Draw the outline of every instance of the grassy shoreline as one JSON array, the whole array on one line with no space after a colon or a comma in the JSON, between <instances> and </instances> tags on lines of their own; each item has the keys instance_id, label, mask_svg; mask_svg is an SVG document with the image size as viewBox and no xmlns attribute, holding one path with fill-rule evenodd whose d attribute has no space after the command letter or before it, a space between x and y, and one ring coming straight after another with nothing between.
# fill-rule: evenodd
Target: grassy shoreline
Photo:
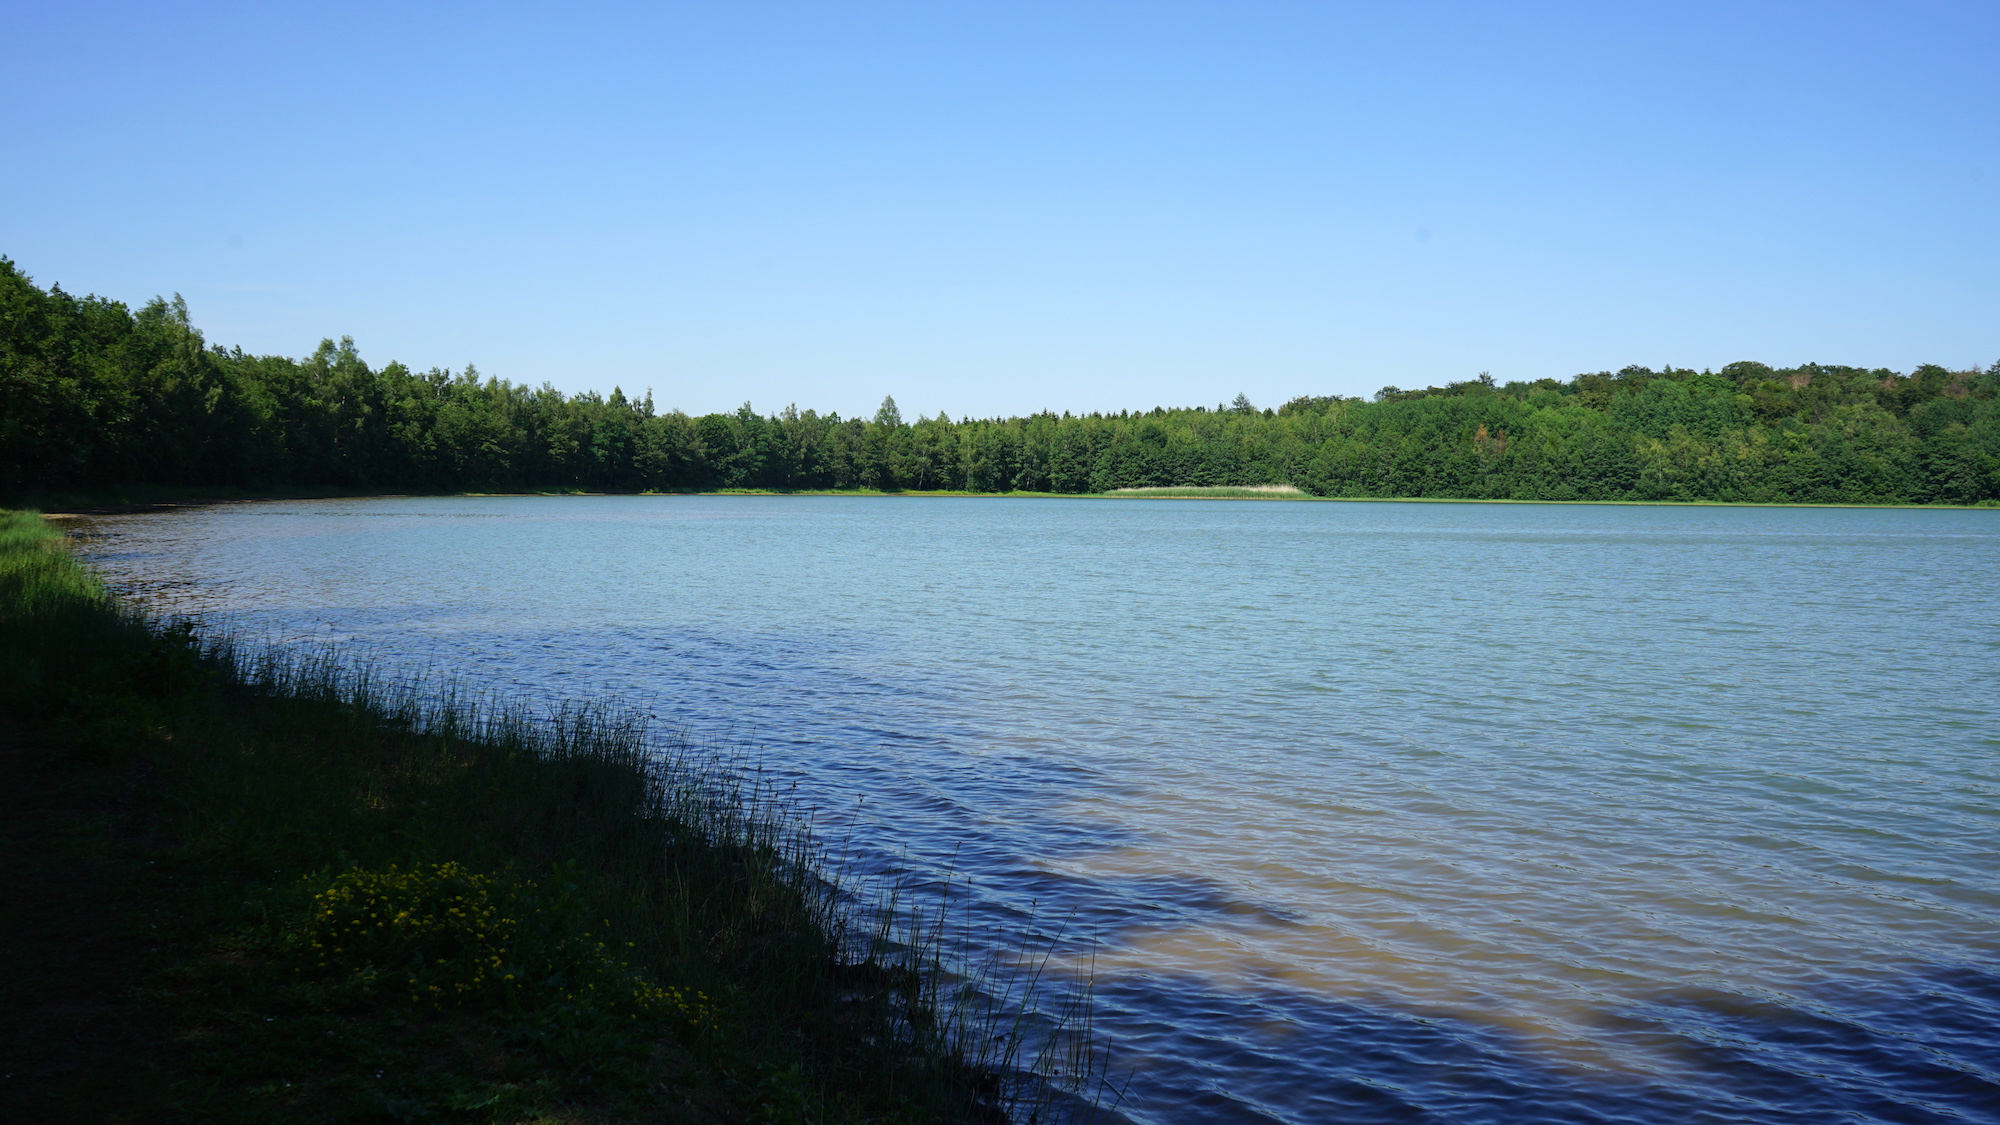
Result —
<instances>
[{"instance_id":1,"label":"grassy shoreline","mask_svg":"<svg viewBox=\"0 0 2000 1125\"><path fill-rule=\"evenodd\" d=\"M1205 499L1301 502L1467 504L1590 506L1893 509L1955 511L2000 510L2000 500L1970 505L1891 503L1795 503L1701 500L1544 500L1507 498L1314 496L1310 494L1272 491L1266 486L1202 486L1122 489L1107 493L977 492L958 490L807 490L729 489L698 491L597 492L580 489L523 491L442 491L326 488L310 489L222 489L146 486L134 488L30 494L5 501L14 507L37 510L52 518L134 513L231 504L327 499L375 499L413 497L598 496L888 497L1010 499L1119 500Z\"/></svg>"},{"instance_id":2,"label":"grassy shoreline","mask_svg":"<svg viewBox=\"0 0 2000 1125\"><path fill-rule=\"evenodd\" d=\"M880 931L857 931L807 838L692 751L665 758L636 717L591 707L538 715L487 703L443 683L388 683L334 657L248 651L119 605L38 515L0 511L0 767L11 794L75 792L77 801L29 810L48 831L8 836L3 884L9 897L54 885L81 888L78 904L22 899L4 905L23 925L8 937L44 970L0 1011L0 1046L40 1067L0 1086L0 1105L18 1119L573 1122L864 1122L1005 1121L1015 1059L978 1057L984 1024L940 1001L934 955ZM75 957L109 909L123 945L87 964ZM50 1054L46 1042L98 1044Z\"/></svg>"}]
</instances>

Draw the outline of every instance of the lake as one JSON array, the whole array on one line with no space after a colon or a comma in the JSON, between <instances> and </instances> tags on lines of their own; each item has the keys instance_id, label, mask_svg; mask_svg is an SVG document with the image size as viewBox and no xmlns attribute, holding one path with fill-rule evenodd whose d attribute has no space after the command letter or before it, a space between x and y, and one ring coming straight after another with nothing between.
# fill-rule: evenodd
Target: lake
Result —
<instances>
[{"instance_id":1,"label":"lake","mask_svg":"<svg viewBox=\"0 0 2000 1125\"><path fill-rule=\"evenodd\" d=\"M1702 507L714 496L391 499L244 504L78 521L87 556L132 594L261 639L351 645L395 667L438 669L516 700L614 696L704 740L752 748L871 869L963 876L976 926L1068 928L1096 941L1094 1025L1131 1087L1121 1111L1134 1122L2000 1122L2000 512Z\"/></svg>"}]
</instances>

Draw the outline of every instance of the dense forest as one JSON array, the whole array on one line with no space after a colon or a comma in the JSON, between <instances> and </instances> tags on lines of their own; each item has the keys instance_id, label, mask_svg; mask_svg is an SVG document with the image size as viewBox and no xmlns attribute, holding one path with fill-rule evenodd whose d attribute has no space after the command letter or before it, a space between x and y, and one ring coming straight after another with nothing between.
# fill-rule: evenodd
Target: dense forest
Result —
<instances>
[{"instance_id":1,"label":"dense forest","mask_svg":"<svg viewBox=\"0 0 2000 1125\"><path fill-rule=\"evenodd\" d=\"M787 409L692 416L614 391L571 396L460 371L367 366L347 338L300 360L207 345L179 298L140 307L38 287L9 260L0 257L0 496L146 482L192 486L380 488L422 490L575 489L621 491L739 488L1098 492L1124 487L1288 483L1322 496L2000 504L2000 366L1960 371L1925 365L1909 373L1814 364L1781 369L1744 361L1714 371L1636 368L1527 383L1476 379L1417 391L1386 387L1373 398L1300 397L1272 410L1249 403L1104 414L904 421L891 399L870 419Z\"/></svg>"}]
</instances>

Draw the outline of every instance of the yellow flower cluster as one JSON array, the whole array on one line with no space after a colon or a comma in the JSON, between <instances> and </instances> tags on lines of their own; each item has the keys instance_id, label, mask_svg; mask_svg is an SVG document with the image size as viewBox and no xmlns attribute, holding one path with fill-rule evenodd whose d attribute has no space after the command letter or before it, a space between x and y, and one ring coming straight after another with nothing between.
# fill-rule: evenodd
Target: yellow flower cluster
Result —
<instances>
[{"instance_id":1,"label":"yellow flower cluster","mask_svg":"<svg viewBox=\"0 0 2000 1125\"><path fill-rule=\"evenodd\" d=\"M508 962L517 922L506 909L509 889L493 877L470 872L455 862L403 869L394 865L379 871L355 869L338 876L326 890L315 896L307 937L320 969L358 973L372 980L386 978L406 987L412 1000L442 1004L514 981Z\"/></svg>"},{"instance_id":2,"label":"yellow flower cluster","mask_svg":"<svg viewBox=\"0 0 2000 1125\"><path fill-rule=\"evenodd\" d=\"M716 1010L706 995L697 990L658 985L634 975L631 979L632 1000L637 1007L644 1011L656 1011L662 1009L674 1011L696 1028L719 1032L721 1026Z\"/></svg>"},{"instance_id":3,"label":"yellow flower cluster","mask_svg":"<svg viewBox=\"0 0 2000 1125\"><path fill-rule=\"evenodd\" d=\"M539 893L534 882L475 873L455 861L407 868L353 869L334 878L314 899L305 939L312 964L323 974L400 988L415 1002L440 1006L467 1002L481 996L530 1003L555 1001L647 1015L677 1015L694 1028L720 1029L714 1005L704 993L656 984L620 958L598 934L581 930L572 899Z\"/></svg>"}]
</instances>

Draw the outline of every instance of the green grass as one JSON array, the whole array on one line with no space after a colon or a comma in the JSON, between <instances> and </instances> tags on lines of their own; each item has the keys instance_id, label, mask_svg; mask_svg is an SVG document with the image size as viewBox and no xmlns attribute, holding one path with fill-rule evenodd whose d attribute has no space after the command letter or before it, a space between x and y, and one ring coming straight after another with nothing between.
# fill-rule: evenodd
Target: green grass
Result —
<instances>
[{"instance_id":1,"label":"green grass","mask_svg":"<svg viewBox=\"0 0 2000 1125\"><path fill-rule=\"evenodd\" d=\"M1046 1114L1049 1087L1013 1080L1024 1065L1066 1070L1074 1087L1089 1078L1091 1053L1076 1029L1044 1037L1039 1060L993 1034L997 1007L954 1003L942 990L939 928L857 922L810 840L755 783L719 770L685 745L666 755L638 716L590 705L539 715L482 700L448 684L387 681L333 654L254 650L148 618L111 598L36 515L0 512L0 709L57 770L94 782L104 803L157 826L158 843L126 855L124 873L78 863L76 879L106 878L107 893L144 899L143 996L167 1031L164 1043L130 1044L130 1056L69 1060L74 1070L151 1074L160 1117L222 1121L979 1121ZM1033 970L1013 984L1021 1005L1035 986ZM78 918L47 917L50 942Z\"/></svg>"},{"instance_id":2,"label":"green grass","mask_svg":"<svg viewBox=\"0 0 2000 1125\"><path fill-rule=\"evenodd\" d=\"M1256 485L1250 486L1153 487L1114 489L1102 494L1110 498L1193 498L1274 500L1311 498L1307 493L1291 485Z\"/></svg>"},{"instance_id":3,"label":"green grass","mask_svg":"<svg viewBox=\"0 0 2000 1125\"><path fill-rule=\"evenodd\" d=\"M505 492L394 490L338 487L275 489L134 485L93 489L49 491L0 498L0 502L64 513L114 512L208 504L291 499L378 498L388 496L459 496L464 497L626 495L667 496L718 495L724 496L959 497L994 499L1022 498L1084 500L1128 498L1199 498L1311 500L1360 503L1532 504L1582 506L1683 506L1989 509L2000 508L2000 500L1983 500L1971 505L1886 503L1801 503L1756 501L1534 500L1467 497L1315 496L1290 486L1172 486L1116 489L1103 493L1061 493L1026 491L988 492L949 490L801 489L742 488L606 494L578 488Z\"/></svg>"}]
</instances>

